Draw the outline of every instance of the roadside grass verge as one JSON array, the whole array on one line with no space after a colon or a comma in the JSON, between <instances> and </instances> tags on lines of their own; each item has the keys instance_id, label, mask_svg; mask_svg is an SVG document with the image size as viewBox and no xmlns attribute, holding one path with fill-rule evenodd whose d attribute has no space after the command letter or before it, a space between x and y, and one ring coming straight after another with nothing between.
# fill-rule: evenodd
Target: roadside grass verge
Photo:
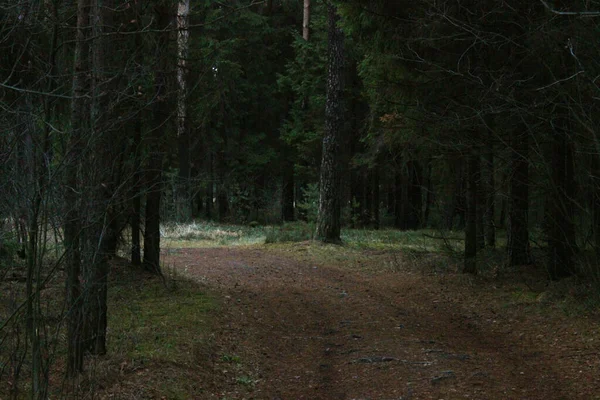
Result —
<instances>
[{"instance_id":1,"label":"roadside grass verge","mask_svg":"<svg viewBox=\"0 0 600 400\"><path fill-rule=\"evenodd\" d=\"M49 352L49 398L117 398L121 399L154 398L183 399L202 398L214 380L210 375L212 343L210 333L210 323L216 304L198 284L170 273L164 280L133 267L124 259L113 260L109 279L108 306L107 354L102 356L86 356L84 372L75 379L65 380L66 336L66 324L64 320L64 274L58 273L42 293L42 307L46 345ZM11 367L15 355L21 356L25 350L25 316L24 312L0 333L0 376L0 399L12 398L11 389L15 383L19 388L18 398L31 398L31 370L30 353L24 356L19 378L16 382ZM9 303L21 304L26 283L19 281L0 282L0 327L5 316L10 315Z\"/></svg>"},{"instance_id":2,"label":"roadside grass verge","mask_svg":"<svg viewBox=\"0 0 600 400\"><path fill-rule=\"evenodd\" d=\"M212 380L206 377L211 348L210 331L210 314L216 307L214 301L194 282L168 272L165 282L159 277L145 274L128 266L123 266L113 273L109 296L109 317L108 355L93 360L90 369L89 385L93 391L120 398L156 398L183 399L201 397Z\"/></svg>"}]
</instances>

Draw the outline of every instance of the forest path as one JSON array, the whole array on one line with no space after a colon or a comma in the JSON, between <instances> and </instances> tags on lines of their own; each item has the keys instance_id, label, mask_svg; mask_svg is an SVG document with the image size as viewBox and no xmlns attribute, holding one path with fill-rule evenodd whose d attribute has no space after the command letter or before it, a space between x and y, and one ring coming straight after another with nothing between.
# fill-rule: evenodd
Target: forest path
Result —
<instances>
[{"instance_id":1,"label":"forest path","mask_svg":"<svg viewBox=\"0 0 600 400\"><path fill-rule=\"evenodd\" d=\"M223 299L215 325L214 373L223 377L207 398L288 400L303 399L393 400L411 399L595 399L600 388L597 370L599 357L585 353L591 350L576 337L564 348L564 337L572 337L571 327L543 315L528 317L526 311L519 309L505 312L478 302L483 294L462 280L458 283L449 278L408 271L397 272L369 270L343 265L326 265L307 256L302 258L266 246L246 248L179 249L165 259L182 273L205 285L218 297Z\"/></svg>"}]
</instances>

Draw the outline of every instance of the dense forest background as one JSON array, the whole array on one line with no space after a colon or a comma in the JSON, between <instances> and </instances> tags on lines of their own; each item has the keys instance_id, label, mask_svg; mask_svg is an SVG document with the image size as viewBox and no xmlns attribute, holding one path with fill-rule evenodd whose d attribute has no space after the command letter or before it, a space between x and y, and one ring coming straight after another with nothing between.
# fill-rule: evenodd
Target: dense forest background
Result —
<instances>
[{"instance_id":1,"label":"dense forest background","mask_svg":"<svg viewBox=\"0 0 600 400\"><path fill-rule=\"evenodd\" d=\"M47 325L41 299L42 289L53 276L64 270L66 285L67 374L74 376L84 368L84 353L106 353L106 296L110 257L126 251L133 264L160 275L161 222L207 220L256 226L304 220L316 240L339 243L341 228L417 230L427 228L440 232L441 241L452 231L464 232L464 271L475 274L488 249L501 248L507 265L543 265L552 280L577 275L596 277L600 243L600 94L599 1L441 0L390 1L208 0L0 0L0 256L4 264L23 259L25 290L8 318L0 320L3 331L25 320L25 343L14 354L31 360L32 392L43 398L48 384ZM2 267L0 278L10 277Z\"/></svg>"}]
</instances>

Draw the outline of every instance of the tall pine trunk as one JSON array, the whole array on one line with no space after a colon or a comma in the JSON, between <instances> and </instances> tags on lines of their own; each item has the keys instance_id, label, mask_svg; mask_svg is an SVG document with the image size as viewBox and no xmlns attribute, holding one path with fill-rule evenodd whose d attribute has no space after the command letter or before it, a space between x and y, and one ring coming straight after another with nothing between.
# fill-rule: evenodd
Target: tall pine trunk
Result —
<instances>
[{"instance_id":1,"label":"tall pine trunk","mask_svg":"<svg viewBox=\"0 0 600 400\"><path fill-rule=\"evenodd\" d=\"M283 170L282 183L282 221L287 222L295 220L294 206L295 192L295 187L294 162L284 162Z\"/></svg>"},{"instance_id":2,"label":"tall pine trunk","mask_svg":"<svg viewBox=\"0 0 600 400\"><path fill-rule=\"evenodd\" d=\"M372 204L372 225L373 229L379 229L380 227L380 170L379 166L375 166L372 171L372 183L371 181L372 189L372 197L373 195Z\"/></svg>"},{"instance_id":3,"label":"tall pine trunk","mask_svg":"<svg viewBox=\"0 0 600 400\"><path fill-rule=\"evenodd\" d=\"M130 216L131 232L131 261L134 266L142 266L141 248L141 221L143 180L142 163L142 134L143 126L142 121L144 110L141 99L142 93L137 91L138 100L136 102L138 109L134 120L132 145L133 171L133 183L131 187L131 212ZM143 55L142 50L142 40L141 35L135 34L135 41L136 53L135 58L137 67L135 72L142 76ZM136 20L135 28L138 32L142 30L141 11L142 4L138 3L137 7L132 10L134 12L132 19Z\"/></svg>"},{"instance_id":4,"label":"tall pine trunk","mask_svg":"<svg viewBox=\"0 0 600 400\"><path fill-rule=\"evenodd\" d=\"M528 216L529 210L529 162L528 158L529 146L529 134L527 127L523 127L523 132L513 131L511 134L512 150L512 169L510 179L510 202L508 236L508 254L510 266L521 265L527 265L532 263L530 251L529 238Z\"/></svg>"},{"instance_id":5,"label":"tall pine trunk","mask_svg":"<svg viewBox=\"0 0 600 400\"><path fill-rule=\"evenodd\" d=\"M187 98L188 94L187 83L187 63L189 51L189 32L188 28L189 24L190 0L180 0L178 5L177 22L178 33L177 40L178 52L177 75L178 92L177 93L177 127L178 149L179 172L176 201L177 203L176 210L177 218L181 221L189 221L192 217L192 203L190 181L191 176L190 163L190 151L189 120Z\"/></svg>"},{"instance_id":6,"label":"tall pine trunk","mask_svg":"<svg viewBox=\"0 0 600 400\"><path fill-rule=\"evenodd\" d=\"M481 165L481 158L478 154L478 170L476 173L477 185L477 189L476 193L477 197L477 207L476 211L477 215L477 249L485 249L485 211L487 192L487 188L482 180Z\"/></svg>"},{"instance_id":7,"label":"tall pine trunk","mask_svg":"<svg viewBox=\"0 0 600 400\"><path fill-rule=\"evenodd\" d=\"M555 124L552 146L552 163L551 196L549 200L549 208L546 220L549 225L548 234L548 271L551 279L560 279L574 274L575 238L573 220L573 212L574 206L572 202L574 195L573 156L573 147L568 130L569 124L564 116Z\"/></svg>"},{"instance_id":8,"label":"tall pine trunk","mask_svg":"<svg viewBox=\"0 0 600 400\"><path fill-rule=\"evenodd\" d=\"M303 13L303 40L308 41L310 37L310 28L311 6L311 0L304 0Z\"/></svg>"},{"instance_id":9,"label":"tall pine trunk","mask_svg":"<svg viewBox=\"0 0 600 400\"><path fill-rule=\"evenodd\" d=\"M111 198L116 190L113 180L113 162L119 156L113 151L117 138L112 136L114 131L108 128L110 118L108 92L109 78L107 72L107 53L109 49L105 35L110 24L108 13L113 7L110 0L94 0L91 23L93 35L91 40L92 70L91 91L92 95L91 112L92 117L91 134L93 138L94 154L99 155L95 172L89 171L95 168L87 168L90 175L88 180L94 184L88 196L94 203L89 205L90 220L88 228L83 230L86 242L84 273L85 277L85 349L93 354L100 355L106 353L107 309L107 291L109 267L108 259L116 243L116 225L113 221L116 217L110 208ZM94 156L87 157L88 165L94 165Z\"/></svg>"},{"instance_id":10,"label":"tall pine trunk","mask_svg":"<svg viewBox=\"0 0 600 400\"><path fill-rule=\"evenodd\" d=\"M478 184L480 172L480 159L477 153L473 152L468 156L467 167L467 201L466 218L465 241L464 267L463 272L473 274L477 274L477 260L476 260L478 245L477 240L477 216Z\"/></svg>"},{"instance_id":11,"label":"tall pine trunk","mask_svg":"<svg viewBox=\"0 0 600 400\"><path fill-rule=\"evenodd\" d=\"M79 213L80 200L78 195L80 192L79 175L82 152L82 139L89 127L89 104L86 97L89 92L89 46L88 37L90 5L90 0L77 0L77 25L74 60L73 91L73 98L71 106L71 125L72 129L69 141L69 149L66 173L65 203L66 211L64 230L65 255L67 278L67 340L68 344L67 355L67 374L72 377L76 375L83 370L83 322L81 279L81 258L80 245L81 217Z\"/></svg>"},{"instance_id":12,"label":"tall pine trunk","mask_svg":"<svg viewBox=\"0 0 600 400\"><path fill-rule=\"evenodd\" d=\"M150 272L160 274L160 209L162 189L162 174L163 152L162 133L169 117L167 97L167 77L169 33L168 28L170 24L170 15L168 6L161 3L155 7L156 18L157 42L155 53L155 92L153 110L153 125L148 135L150 153L147 174L147 192L144 239L144 254L143 267Z\"/></svg>"},{"instance_id":13,"label":"tall pine trunk","mask_svg":"<svg viewBox=\"0 0 600 400\"><path fill-rule=\"evenodd\" d=\"M320 183L320 191L319 210L316 235L317 240L325 242L340 242L341 218L341 150L344 108L343 103L344 77L344 64L345 60L344 47L344 35L338 25L339 18L335 5L328 4L328 23L329 27L328 44L328 67L325 130L323 144Z\"/></svg>"},{"instance_id":14,"label":"tall pine trunk","mask_svg":"<svg viewBox=\"0 0 600 400\"><path fill-rule=\"evenodd\" d=\"M486 186L485 209L484 217L485 231L485 243L487 247L495 248L496 244L495 208L495 194L496 188L495 179L494 156L494 151L492 145L489 150L484 155L484 166L483 170L485 177L483 184Z\"/></svg>"}]
</instances>

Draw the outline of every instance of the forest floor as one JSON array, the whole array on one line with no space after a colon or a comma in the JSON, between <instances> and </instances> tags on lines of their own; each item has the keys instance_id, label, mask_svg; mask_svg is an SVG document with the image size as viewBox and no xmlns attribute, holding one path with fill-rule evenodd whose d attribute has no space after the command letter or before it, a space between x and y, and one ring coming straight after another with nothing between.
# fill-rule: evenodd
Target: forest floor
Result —
<instances>
[{"instance_id":1,"label":"forest floor","mask_svg":"<svg viewBox=\"0 0 600 400\"><path fill-rule=\"evenodd\" d=\"M595 314L578 308L567 298L577 298L579 285L572 282L550 284L529 270L496 272L476 277L458 274L459 264L439 254L423 254L418 257L395 251L323 245L308 241L300 243L207 248L169 248L164 261L178 275L188 277L199 283L217 302L209 334L211 346L204 358L211 360L200 377L198 392L188 394L189 398L294 400L299 399L397 400L402 399L600 399L600 321Z\"/></svg>"},{"instance_id":2,"label":"forest floor","mask_svg":"<svg viewBox=\"0 0 600 400\"><path fill-rule=\"evenodd\" d=\"M438 231L413 232L352 230L343 231L344 246L325 245L305 239L314 229L305 225L259 228L197 224L163 229L164 280L131 267L126 259L114 260L109 287L108 355L87 359L85 373L75 381L64 381L64 335L59 331L50 380L51 398L113 399L306 400L495 399L600 400L600 296L598 284L578 277L550 283L541 268L527 267L511 269L503 266L504 254L502 237L499 251L486 250L479 261L479 276L461 274L460 235L440 239ZM42 298L51 321L60 320L63 310L64 277L58 273ZM0 312L12 293L23 291L23 280L0 281ZM13 382L0 376L0 399L8 398ZM0 341L0 356L7 356L20 341ZM21 377L22 395L26 395L29 382L26 363Z\"/></svg>"}]
</instances>

